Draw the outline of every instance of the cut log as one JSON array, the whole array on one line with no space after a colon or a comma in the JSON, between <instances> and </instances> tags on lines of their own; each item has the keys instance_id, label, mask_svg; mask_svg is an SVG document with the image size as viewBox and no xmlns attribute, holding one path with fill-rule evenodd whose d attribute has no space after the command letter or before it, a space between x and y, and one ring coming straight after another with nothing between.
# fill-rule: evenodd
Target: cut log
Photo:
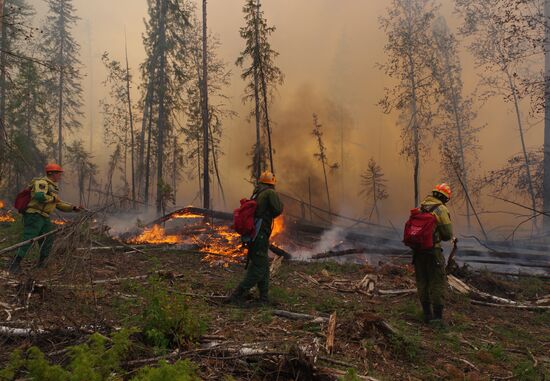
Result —
<instances>
[{"instance_id":1,"label":"cut log","mask_svg":"<svg viewBox=\"0 0 550 381\"><path fill-rule=\"evenodd\" d=\"M270 277L273 278L276 274L280 268L282 264L282 262L284 258L280 256L279 256L274 259L273 260L270 266Z\"/></svg>"},{"instance_id":2,"label":"cut log","mask_svg":"<svg viewBox=\"0 0 550 381\"><path fill-rule=\"evenodd\" d=\"M355 286L356 289L365 291L368 293L372 293L374 290L376 286L376 282L377 280L376 276L370 275L372 274L368 274L363 277L361 281L358 282Z\"/></svg>"},{"instance_id":3,"label":"cut log","mask_svg":"<svg viewBox=\"0 0 550 381\"><path fill-rule=\"evenodd\" d=\"M335 334L336 324L336 312L335 312L330 315L327 328L326 341L326 349L329 354L332 354L334 349Z\"/></svg>"}]
</instances>

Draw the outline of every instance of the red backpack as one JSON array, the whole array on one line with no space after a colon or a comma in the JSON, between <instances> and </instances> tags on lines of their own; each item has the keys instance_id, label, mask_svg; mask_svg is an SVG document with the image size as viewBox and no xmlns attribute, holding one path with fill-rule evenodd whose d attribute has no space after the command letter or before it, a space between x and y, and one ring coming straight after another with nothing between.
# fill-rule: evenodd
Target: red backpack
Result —
<instances>
[{"instance_id":1,"label":"red backpack","mask_svg":"<svg viewBox=\"0 0 550 381\"><path fill-rule=\"evenodd\" d=\"M437 218L431 213L440 205L435 205L426 209L424 207L411 209L411 214L405 225L403 243L407 246L415 250L424 250L433 248L434 244L433 240L433 236L437 223Z\"/></svg>"},{"instance_id":2,"label":"red backpack","mask_svg":"<svg viewBox=\"0 0 550 381\"><path fill-rule=\"evenodd\" d=\"M257 202L254 200L245 199L241 199L240 202L241 206L234 210L233 217L233 223L232 228L238 233L242 236L249 237L254 237L256 232L254 216L257 208Z\"/></svg>"},{"instance_id":3,"label":"red backpack","mask_svg":"<svg viewBox=\"0 0 550 381\"><path fill-rule=\"evenodd\" d=\"M21 214L25 212L31 200L31 188L29 187L30 188L26 188L18 193L15 199L14 204L15 210L16 208L20 214L21 212Z\"/></svg>"}]
</instances>

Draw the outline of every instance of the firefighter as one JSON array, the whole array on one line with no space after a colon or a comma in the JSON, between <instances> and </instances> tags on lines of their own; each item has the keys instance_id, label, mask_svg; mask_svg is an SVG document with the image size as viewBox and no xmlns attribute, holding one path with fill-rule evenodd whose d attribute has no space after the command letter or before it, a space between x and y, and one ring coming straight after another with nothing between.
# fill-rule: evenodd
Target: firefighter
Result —
<instances>
[{"instance_id":1,"label":"firefighter","mask_svg":"<svg viewBox=\"0 0 550 381\"><path fill-rule=\"evenodd\" d=\"M56 209L66 212L79 212L82 208L70 204L60 200L59 195L58 182L60 181L64 170L58 164L48 164L45 168L46 177L34 178L29 187L31 191L31 198L29 203L23 214L23 241L25 241L47 233L53 229L53 225L50 219L50 214ZM39 268L45 267L47 259L53 244L53 234L38 241L40 249L40 255L38 263ZM20 264L22 260L26 255L32 244L28 244L19 248L10 266L10 272L13 274L20 272Z\"/></svg>"},{"instance_id":2,"label":"firefighter","mask_svg":"<svg viewBox=\"0 0 550 381\"><path fill-rule=\"evenodd\" d=\"M256 236L249 245L247 263L247 269L245 277L228 299L229 303L239 304L243 302L248 291L256 285L259 290L261 304L265 304L269 302L268 298L269 280L269 259L268 255L269 243L269 238L271 234L273 225L273 220L282 213L283 206L275 190L276 178L271 172L267 171L261 174L251 199L256 200L257 204L257 208L255 214L255 218L257 230Z\"/></svg>"},{"instance_id":3,"label":"firefighter","mask_svg":"<svg viewBox=\"0 0 550 381\"><path fill-rule=\"evenodd\" d=\"M421 209L431 213L436 217L437 224L433 236L434 245L432 249L424 250L413 250L413 257L418 295L422 306L425 323L442 323L443 319L444 297L446 285L445 258L442 252L441 241L448 241L453 239L452 225L449 211L445 205L449 202L452 193L449 184L443 183L435 186L430 196L427 196L421 204Z\"/></svg>"}]
</instances>

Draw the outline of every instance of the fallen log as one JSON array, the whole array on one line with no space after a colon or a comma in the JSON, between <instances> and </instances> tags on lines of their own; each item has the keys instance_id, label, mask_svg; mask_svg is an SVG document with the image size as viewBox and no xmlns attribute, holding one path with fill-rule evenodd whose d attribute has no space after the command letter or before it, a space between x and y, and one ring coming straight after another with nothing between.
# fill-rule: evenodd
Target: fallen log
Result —
<instances>
[{"instance_id":1,"label":"fallen log","mask_svg":"<svg viewBox=\"0 0 550 381\"><path fill-rule=\"evenodd\" d=\"M313 255L312 254L311 259L321 259L335 257L350 255L355 254L361 254L365 253L365 249L364 248L360 248L354 249L356 248L352 249L348 249L339 251L330 251Z\"/></svg>"},{"instance_id":2,"label":"fallen log","mask_svg":"<svg viewBox=\"0 0 550 381\"><path fill-rule=\"evenodd\" d=\"M452 275L447 276L449 286L456 290L462 294L473 296L486 300L490 300L497 303L514 305L518 304L517 302L512 300L496 296L480 291L473 287L466 284L466 283Z\"/></svg>"},{"instance_id":3,"label":"fallen log","mask_svg":"<svg viewBox=\"0 0 550 381\"><path fill-rule=\"evenodd\" d=\"M492 307L510 308L526 310L550 310L550 306L532 305L509 304L500 304L481 301L473 299L469 300L473 304Z\"/></svg>"},{"instance_id":4,"label":"fallen log","mask_svg":"<svg viewBox=\"0 0 550 381\"><path fill-rule=\"evenodd\" d=\"M307 314L301 313L297 313L288 311L280 310L274 310L273 309L272 314L276 316L282 317L293 320L309 320L315 323L327 322L329 319L325 317L315 316Z\"/></svg>"},{"instance_id":5,"label":"fallen log","mask_svg":"<svg viewBox=\"0 0 550 381\"><path fill-rule=\"evenodd\" d=\"M233 221L233 214L231 213L224 212L201 208L189 206L171 212L146 224L144 227L146 228L163 223L173 218L174 215L183 214L192 214L229 221Z\"/></svg>"},{"instance_id":6,"label":"fallen log","mask_svg":"<svg viewBox=\"0 0 550 381\"><path fill-rule=\"evenodd\" d=\"M409 294L417 292L417 289L415 288L411 289L395 290L384 290L380 289L376 290L377 293L381 295L400 295Z\"/></svg>"},{"instance_id":7,"label":"fallen log","mask_svg":"<svg viewBox=\"0 0 550 381\"><path fill-rule=\"evenodd\" d=\"M275 254L285 259L290 260L292 259L292 255L283 249L279 247L272 243L269 245L269 249Z\"/></svg>"}]
</instances>

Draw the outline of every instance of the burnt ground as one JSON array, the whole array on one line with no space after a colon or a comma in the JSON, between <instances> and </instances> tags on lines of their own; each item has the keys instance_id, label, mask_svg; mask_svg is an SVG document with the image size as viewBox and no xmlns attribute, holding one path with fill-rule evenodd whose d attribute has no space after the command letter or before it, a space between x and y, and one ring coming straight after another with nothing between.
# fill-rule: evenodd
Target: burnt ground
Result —
<instances>
[{"instance_id":1,"label":"burnt ground","mask_svg":"<svg viewBox=\"0 0 550 381\"><path fill-rule=\"evenodd\" d=\"M193 319L207 326L202 338L169 343L164 349L152 346L137 333L133 338L134 343L125 356L125 370L131 374L137 366L130 361L170 354L178 345L183 353L175 357L188 357L199 366L199 377L211 380L244 379L248 380L307 379L281 359L297 347L317 348L316 366L345 371L353 367L359 375L367 375L382 380L464 379L473 380L505 379L550 380L550 312L520 310L473 305L467 297L449 291L446 312L448 327L433 327L422 323L420 306L414 294L375 295L354 291L352 287L368 273L378 276L376 287L383 290L409 289L415 286L411 267L406 265L387 265L377 268L366 265L337 264L332 262L284 262L271 283L271 306L259 306L252 300L241 307L223 305L217 296L225 295L237 285L244 272L243 264L215 265L202 261L203 256L194 252L146 248L146 253L126 253L119 251L74 251L53 257L47 270L32 269L32 257L25 262L25 271L15 278L0 274L0 326L42 328L51 331L46 334L17 338L0 336L0 369L6 365L11 351L38 346L52 363L66 364L67 360L66 348L86 341L92 331L99 331L106 335L120 327L134 325L143 311L144 291L152 282L170 295L177 295L183 299ZM534 299L550 294L550 282L532 278L523 278L516 281L484 274L468 279L469 283L493 293L522 300ZM327 323L308 320L291 320L273 315L275 309L304 313L324 317L336 311L335 347L332 356L324 351ZM232 355L197 350L208 340L240 346L259 342L270 354L251 356ZM393 335L377 328L382 320L394 328ZM13 309L8 322L5 304ZM105 279L121 281L93 283ZM150 274L144 278L123 279Z\"/></svg>"}]
</instances>

